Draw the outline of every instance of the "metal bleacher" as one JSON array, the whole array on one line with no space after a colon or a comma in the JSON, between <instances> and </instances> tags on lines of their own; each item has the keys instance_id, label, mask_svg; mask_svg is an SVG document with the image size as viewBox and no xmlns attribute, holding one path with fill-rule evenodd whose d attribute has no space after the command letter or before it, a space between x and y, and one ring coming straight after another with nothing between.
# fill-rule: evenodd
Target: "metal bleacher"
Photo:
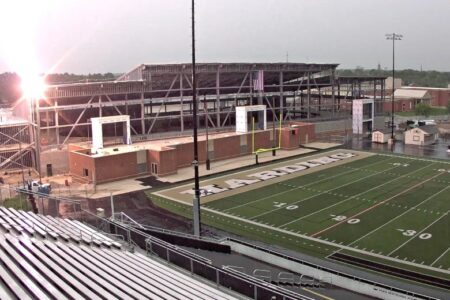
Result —
<instances>
[{"instance_id":1,"label":"metal bleacher","mask_svg":"<svg viewBox=\"0 0 450 300\"><path fill-rule=\"evenodd\" d=\"M18 210L11 208L0 207L0 226L9 233L12 230L17 233L24 234L35 237L37 235L43 238L61 239L67 241L72 241L78 243L83 243L88 245L92 245L121 248L121 244L105 235L99 233L93 229L78 221L60 218L55 218L51 216L46 216Z\"/></svg>"},{"instance_id":2,"label":"metal bleacher","mask_svg":"<svg viewBox=\"0 0 450 300\"><path fill-rule=\"evenodd\" d=\"M0 207L0 299L235 299L234 297L179 271L150 258L143 254L129 252L118 242L105 234L101 234L79 221L45 216L9 208Z\"/></svg>"}]
</instances>

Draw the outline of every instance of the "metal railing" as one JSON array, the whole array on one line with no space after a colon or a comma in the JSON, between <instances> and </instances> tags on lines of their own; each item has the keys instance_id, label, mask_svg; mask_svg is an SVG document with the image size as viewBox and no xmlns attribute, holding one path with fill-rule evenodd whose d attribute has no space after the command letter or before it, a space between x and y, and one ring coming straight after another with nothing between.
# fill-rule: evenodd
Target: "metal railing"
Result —
<instances>
[{"instance_id":1,"label":"metal railing","mask_svg":"<svg viewBox=\"0 0 450 300\"><path fill-rule=\"evenodd\" d=\"M129 226L142 229L171 235L200 241L204 241L216 243L220 243L223 239L218 239L210 237L201 236L197 236L192 234L171 230L144 224L140 224L126 214L122 212L117 212L119 213L114 213L114 218L109 218L115 222L118 222L125 226Z\"/></svg>"},{"instance_id":2,"label":"metal railing","mask_svg":"<svg viewBox=\"0 0 450 300\"><path fill-rule=\"evenodd\" d=\"M360 283L363 283L382 288L408 296L417 297L415 298L423 299L438 300L437 298L406 290L378 282L360 277L353 275L340 271L327 267L322 266L282 253L268 248L253 244L233 238L228 237L226 240L229 241L245 245L245 246L259 250L297 263L309 267L332 274L344 277Z\"/></svg>"}]
</instances>

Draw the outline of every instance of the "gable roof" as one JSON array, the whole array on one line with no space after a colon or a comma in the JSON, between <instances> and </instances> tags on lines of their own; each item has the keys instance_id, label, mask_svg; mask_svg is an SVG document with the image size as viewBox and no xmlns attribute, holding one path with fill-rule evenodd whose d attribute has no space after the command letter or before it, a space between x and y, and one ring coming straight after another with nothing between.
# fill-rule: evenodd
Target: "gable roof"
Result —
<instances>
[{"instance_id":1,"label":"gable roof","mask_svg":"<svg viewBox=\"0 0 450 300\"><path fill-rule=\"evenodd\" d=\"M372 131L375 132L380 132L386 134L391 133L391 129L387 128L382 128L384 129L376 129Z\"/></svg>"},{"instance_id":2,"label":"gable roof","mask_svg":"<svg viewBox=\"0 0 450 300\"><path fill-rule=\"evenodd\" d=\"M431 97L430 93L426 90L405 89L404 89L403 88L395 90L394 94L395 98L422 99L431 99Z\"/></svg>"},{"instance_id":3,"label":"gable roof","mask_svg":"<svg viewBox=\"0 0 450 300\"><path fill-rule=\"evenodd\" d=\"M409 131L412 130L419 129L426 133L427 134L437 134L439 132L437 126L433 125L423 125L425 126L416 127L409 130Z\"/></svg>"}]
</instances>

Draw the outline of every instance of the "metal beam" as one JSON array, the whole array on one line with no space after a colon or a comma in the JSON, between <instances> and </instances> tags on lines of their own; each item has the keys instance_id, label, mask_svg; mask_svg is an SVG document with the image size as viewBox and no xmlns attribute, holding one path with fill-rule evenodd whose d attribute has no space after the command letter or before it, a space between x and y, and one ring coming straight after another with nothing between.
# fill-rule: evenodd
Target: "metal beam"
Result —
<instances>
[{"instance_id":1,"label":"metal beam","mask_svg":"<svg viewBox=\"0 0 450 300\"><path fill-rule=\"evenodd\" d=\"M72 125L71 129L66 137L63 142L63 145L66 144L67 141L70 137L74 130L77 126L79 122L88 108L89 105L96 96L92 96L86 105L85 109L81 112L76 121L75 124Z\"/></svg>"},{"instance_id":2,"label":"metal beam","mask_svg":"<svg viewBox=\"0 0 450 300\"><path fill-rule=\"evenodd\" d=\"M165 96L164 99L167 99L168 95L169 96L174 85L180 75L178 74L176 74L174 79L173 79L168 91L167 91ZM160 105L157 113L156 116L157 117L159 116L161 109L165 104L165 100L163 100ZM151 124L147 132L147 134L149 134L153 128L154 125L156 121L156 117Z\"/></svg>"}]
</instances>

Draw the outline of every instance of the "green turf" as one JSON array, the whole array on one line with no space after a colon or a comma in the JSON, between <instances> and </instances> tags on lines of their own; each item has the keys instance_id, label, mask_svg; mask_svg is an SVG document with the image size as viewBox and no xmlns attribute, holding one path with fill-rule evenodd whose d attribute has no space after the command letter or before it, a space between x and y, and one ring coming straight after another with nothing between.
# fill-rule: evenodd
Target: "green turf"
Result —
<instances>
[{"instance_id":1,"label":"green turf","mask_svg":"<svg viewBox=\"0 0 450 300\"><path fill-rule=\"evenodd\" d=\"M386 259L377 257L376 260L429 274L438 274L445 279L450 277L445 271L450 271L450 195L450 164L444 161L423 159L396 155L376 155L268 185L261 188L226 197L203 205L202 221L213 226L238 234L321 257L329 255L341 245L364 251L358 254L370 257L370 253L382 254ZM189 217L191 213L185 205L162 199L152 195L152 199L160 202L170 210L184 210L184 215ZM322 243L313 241L304 236L314 237L327 242ZM357 253L352 250L345 251Z\"/></svg>"}]
</instances>

